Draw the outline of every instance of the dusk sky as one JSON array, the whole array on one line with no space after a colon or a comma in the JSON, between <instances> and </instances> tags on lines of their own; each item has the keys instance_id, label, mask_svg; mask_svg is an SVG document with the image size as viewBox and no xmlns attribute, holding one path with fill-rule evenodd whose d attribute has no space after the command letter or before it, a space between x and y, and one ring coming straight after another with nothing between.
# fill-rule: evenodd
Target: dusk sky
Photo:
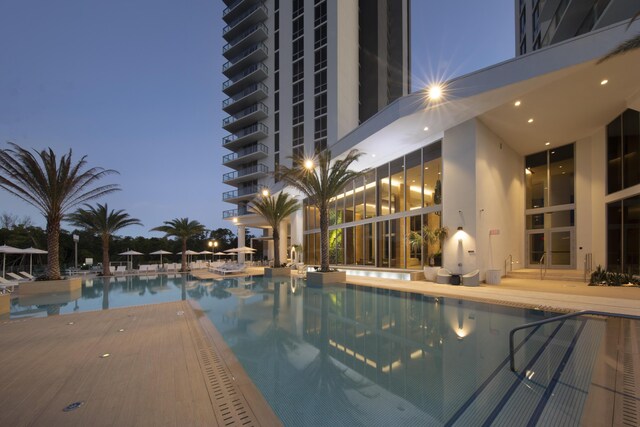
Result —
<instances>
[{"instance_id":1,"label":"dusk sky","mask_svg":"<svg viewBox=\"0 0 640 427\"><path fill-rule=\"evenodd\" d=\"M223 227L236 231L230 222L222 221L222 211L234 207L221 202L221 193L233 189L220 183L222 174L228 171L220 165L225 153L220 143L226 132L220 127L225 114L221 109L222 95L222 11L225 6L221 0L0 0L0 148L7 148L6 141L40 150L50 146L61 155L71 148L76 159L86 154L89 167L98 166L119 171L120 175L107 178L100 183L119 183L123 190L97 201L115 209L123 209L143 222L144 227L129 227L121 232L125 235L162 236L150 229L178 216L195 219L212 229ZM452 78L514 57L514 0L412 0L412 78L414 91L435 77ZM0 212L30 217L36 225L44 226L44 220L36 209L0 189Z\"/></svg>"}]
</instances>

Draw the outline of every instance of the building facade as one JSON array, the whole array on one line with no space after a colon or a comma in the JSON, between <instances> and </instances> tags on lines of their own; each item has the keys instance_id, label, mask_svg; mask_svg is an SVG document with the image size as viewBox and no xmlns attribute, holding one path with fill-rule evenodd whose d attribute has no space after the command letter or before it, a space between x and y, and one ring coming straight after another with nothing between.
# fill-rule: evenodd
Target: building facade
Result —
<instances>
[{"instance_id":1,"label":"building facade","mask_svg":"<svg viewBox=\"0 0 640 427\"><path fill-rule=\"evenodd\" d=\"M516 55L522 55L539 49L628 19L638 12L638 3L626 0L515 0Z\"/></svg>"},{"instance_id":2,"label":"building facade","mask_svg":"<svg viewBox=\"0 0 640 427\"><path fill-rule=\"evenodd\" d=\"M222 70L227 79L222 86L228 98L223 103L223 110L229 115L223 121L223 128L230 133L223 138L222 145L231 151L222 158L222 165L232 170L223 175L223 182L236 188L223 193L222 201L235 204L235 208L223 211L223 218L231 220L240 227L263 227L261 220L249 211L248 204L265 187L274 187L272 173L280 163L290 164L291 156L311 155L332 145L382 108L409 92L409 1L381 0L266 0L228 0L222 16L225 22L223 54L227 60Z\"/></svg>"}]
</instances>

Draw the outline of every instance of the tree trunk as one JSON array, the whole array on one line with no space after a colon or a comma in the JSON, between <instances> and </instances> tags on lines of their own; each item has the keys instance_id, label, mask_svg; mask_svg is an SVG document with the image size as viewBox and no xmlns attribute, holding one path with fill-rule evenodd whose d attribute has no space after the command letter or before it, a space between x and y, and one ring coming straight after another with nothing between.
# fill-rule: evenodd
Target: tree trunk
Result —
<instances>
[{"instance_id":1,"label":"tree trunk","mask_svg":"<svg viewBox=\"0 0 640 427\"><path fill-rule=\"evenodd\" d=\"M187 257L186 253L187 247L187 239L183 237L182 241L182 245L181 264L181 271L186 273L187 269L187 265L186 261Z\"/></svg>"},{"instance_id":2,"label":"tree trunk","mask_svg":"<svg viewBox=\"0 0 640 427\"><path fill-rule=\"evenodd\" d=\"M325 203L321 206L319 206L320 214L320 225L321 247L321 271L325 272L329 272L329 256L328 225L328 207Z\"/></svg>"},{"instance_id":3,"label":"tree trunk","mask_svg":"<svg viewBox=\"0 0 640 427\"><path fill-rule=\"evenodd\" d=\"M275 226L273 229L273 236L272 234L274 245L274 268L279 268L280 266L279 242L280 238L279 237L279 230Z\"/></svg>"},{"instance_id":4,"label":"tree trunk","mask_svg":"<svg viewBox=\"0 0 640 427\"><path fill-rule=\"evenodd\" d=\"M48 260L45 275L48 280L60 280L59 248L60 226L60 221L52 220L48 219L46 228L47 232L47 240Z\"/></svg>"},{"instance_id":5,"label":"tree trunk","mask_svg":"<svg viewBox=\"0 0 640 427\"><path fill-rule=\"evenodd\" d=\"M110 269L109 246L110 236L107 234L102 234L102 254L103 272L103 276L111 276Z\"/></svg>"}]
</instances>

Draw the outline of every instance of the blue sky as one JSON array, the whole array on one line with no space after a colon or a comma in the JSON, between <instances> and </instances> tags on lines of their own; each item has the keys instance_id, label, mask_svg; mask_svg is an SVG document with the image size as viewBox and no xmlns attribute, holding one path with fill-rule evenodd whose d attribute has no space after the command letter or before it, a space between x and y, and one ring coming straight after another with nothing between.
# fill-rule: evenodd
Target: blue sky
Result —
<instances>
[{"instance_id":1,"label":"blue sky","mask_svg":"<svg viewBox=\"0 0 640 427\"><path fill-rule=\"evenodd\" d=\"M8 140L25 147L40 149L51 147L60 154L72 148L75 158L87 155L88 164L117 170L121 174L103 181L119 183L124 190L99 200L116 209L123 209L143 222L144 227L129 227L122 232L128 235L161 235L147 230L175 217L188 217L202 222L208 228L233 227L222 219L222 211L234 207L221 202L221 193L232 188L221 185L223 149L220 142L225 133L220 127L224 114L222 110L222 11L225 5L219 0L61 0L0 0L0 147L5 148ZM434 76L450 78L514 57L514 0L412 0L412 77L415 90ZM30 216L36 225L45 225L36 209L0 190L0 212Z\"/></svg>"}]
</instances>

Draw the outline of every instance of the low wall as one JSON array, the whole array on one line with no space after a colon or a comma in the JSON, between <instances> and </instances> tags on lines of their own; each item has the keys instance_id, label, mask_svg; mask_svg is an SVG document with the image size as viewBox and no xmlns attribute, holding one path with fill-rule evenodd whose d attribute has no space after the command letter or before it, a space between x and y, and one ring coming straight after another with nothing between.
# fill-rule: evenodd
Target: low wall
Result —
<instances>
[{"instance_id":1,"label":"low wall","mask_svg":"<svg viewBox=\"0 0 640 427\"><path fill-rule=\"evenodd\" d=\"M44 281L22 282L19 286L19 295L25 295L43 293L67 293L77 289L81 289L83 279L79 277L75 278L51 281Z\"/></svg>"}]
</instances>

